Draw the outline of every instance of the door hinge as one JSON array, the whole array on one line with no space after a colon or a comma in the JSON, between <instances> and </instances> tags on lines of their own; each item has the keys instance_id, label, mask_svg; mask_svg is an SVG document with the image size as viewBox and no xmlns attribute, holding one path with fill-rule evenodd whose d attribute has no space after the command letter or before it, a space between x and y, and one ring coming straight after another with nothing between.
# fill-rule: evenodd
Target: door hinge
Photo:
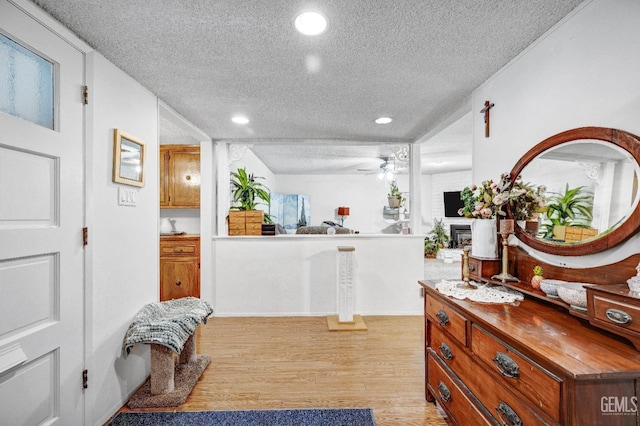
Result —
<instances>
[{"instance_id":1,"label":"door hinge","mask_svg":"<svg viewBox=\"0 0 640 426\"><path fill-rule=\"evenodd\" d=\"M88 387L88 370L86 369L85 368L82 372L82 381L83 389L87 389Z\"/></svg>"},{"instance_id":2,"label":"door hinge","mask_svg":"<svg viewBox=\"0 0 640 426\"><path fill-rule=\"evenodd\" d=\"M83 104L86 105L88 104L88 86L84 85L82 90Z\"/></svg>"},{"instance_id":3,"label":"door hinge","mask_svg":"<svg viewBox=\"0 0 640 426\"><path fill-rule=\"evenodd\" d=\"M89 228L85 227L82 229L83 239L83 246L87 246L88 244L88 229Z\"/></svg>"}]
</instances>

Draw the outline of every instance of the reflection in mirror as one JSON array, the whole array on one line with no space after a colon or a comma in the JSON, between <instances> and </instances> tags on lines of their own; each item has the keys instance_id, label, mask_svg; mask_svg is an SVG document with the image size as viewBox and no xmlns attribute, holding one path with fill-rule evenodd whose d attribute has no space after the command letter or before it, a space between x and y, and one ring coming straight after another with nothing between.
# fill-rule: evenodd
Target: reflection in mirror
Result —
<instances>
[{"instance_id":1,"label":"reflection in mirror","mask_svg":"<svg viewBox=\"0 0 640 426\"><path fill-rule=\"evenodd\" d=\"M122 138L121 148L120 177L132 180L139 181L142 172L141 165L141 152L142 146L139 144L129 140Z\"/></svg>"},{"instance_id":2,"label":"reflection in mirror","mask_svg":"<svg viewBox=\"0 0 640 426\"><path fill-rule=\"evenodd\" d=\"M577 256L601 252L627 240L640 230L640 192L639 188L640 164L640 137L621 130L597 127L583 127L570 130L551 136L530 149L516 164L510 174L512 181L519 175L524 182L545 186L549 209L538 217L538 222L531 224L527 222L524 227L516 227L516 237L531 248L555 255ZM581 206L564 215L566 223L561 223L560 209L566 210L571 201L575 203L577 197Z\"/></svg>"},{"instance_id":3,"label":"reflection in mirror","mask_svg":"<svg viewBox=\"0 0 640 426\"><path fill-rule=\"evenodd\" d=\"M611 232L626 219L638 204L638 179L640 167L629 153L615 145L597 140L579 140L565 143L549 149L534 159L522 170L521 175L525 182L543 183L547 189L547 194L552 204L568 190L581 189L575 193L590 211L591 217L574 210L575 216L573 223L581 227L581 236L564 236L565 230L553 233L553 225L546 215L541 215L538 238L552 239L557 242L574 243L592 238L597 238L598 234ZM557 213L551 217L558 217Z\"/></svg>"}]
</instances>

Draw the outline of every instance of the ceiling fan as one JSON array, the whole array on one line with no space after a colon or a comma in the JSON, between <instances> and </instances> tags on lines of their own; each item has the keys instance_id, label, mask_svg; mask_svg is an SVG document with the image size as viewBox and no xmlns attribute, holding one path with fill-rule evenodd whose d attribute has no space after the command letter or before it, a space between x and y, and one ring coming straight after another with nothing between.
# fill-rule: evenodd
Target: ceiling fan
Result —
<instances>
[{"instance_id":1,"label":"ceiling fan","mask_svg":"<svg viewBox=\"0 0 640 426\"><path fill-rule=\"evenodd\" d=\"M379 179L387 178L388 180L392 180L399 171L406 169L406 165L396 159L395 155L392 155L388 157L380 157L379 159L381 162L377 168L366 168L358 169L358 171L367 172L367 174L376 174Z\"/></svg>"}]
</instances>

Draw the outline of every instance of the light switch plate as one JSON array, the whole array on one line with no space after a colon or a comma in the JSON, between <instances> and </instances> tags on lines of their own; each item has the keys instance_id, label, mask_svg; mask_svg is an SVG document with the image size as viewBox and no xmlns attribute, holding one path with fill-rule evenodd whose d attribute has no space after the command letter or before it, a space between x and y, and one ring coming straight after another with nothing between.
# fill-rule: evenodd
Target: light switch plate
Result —
<instances>
[{"instance_id":1,"label":"light switch plate","mask_svg":"<svg viewBox=\"0 0 640 426\"><path fill-rule=\"evenodd\" d=\"M135 189L122 186L119 186L118 193L118 205L125 206L136 206L136 200L137 192Z\"/></svg>"}]
</instances>

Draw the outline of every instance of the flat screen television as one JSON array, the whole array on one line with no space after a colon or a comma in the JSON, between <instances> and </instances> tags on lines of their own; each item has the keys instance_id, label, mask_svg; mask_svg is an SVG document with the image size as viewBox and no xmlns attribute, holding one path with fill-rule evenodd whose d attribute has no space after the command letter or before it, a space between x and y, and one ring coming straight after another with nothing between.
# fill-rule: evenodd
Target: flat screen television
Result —
<instances>
[{"instance_id":1,"label":"flat screen television","mask_svg":"<svg viewBox=\"0 0 640 426\"><path fill-rule=\"evenodd\" d=\"M445 217L462 217L458 214L458 210L464 207L464 204L460 196L462 191L450 191L448 192L444 192L444 209Z\"/></svg>"}]
</instances>

